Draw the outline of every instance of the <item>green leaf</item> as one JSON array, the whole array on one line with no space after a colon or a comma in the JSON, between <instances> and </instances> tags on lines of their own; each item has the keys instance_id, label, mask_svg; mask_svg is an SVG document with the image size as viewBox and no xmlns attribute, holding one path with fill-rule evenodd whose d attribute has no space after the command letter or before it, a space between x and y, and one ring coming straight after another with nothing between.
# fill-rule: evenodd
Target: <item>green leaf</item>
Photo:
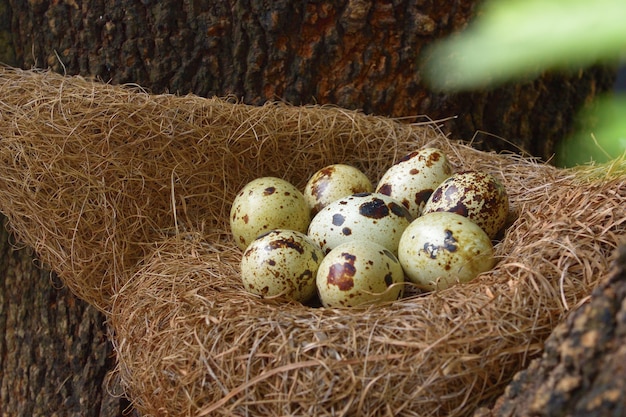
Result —
<instances>
[{"instance_id":1,"label":"green leaf","mask_svg":"<svg viewBox=\"0 0 626 417\"><path fill-rule=\"evenodd\" d=\"M425 79L436 89L454 91L481 88L502 83L511 79L531 78L548 69L587 66L602 60L614 59L626 50L626 0L620 0L505 0L495 1L486 2L483 10L467 30L434 44L427 54L424 69Z\"/></svg>"},{"instance_id":2,"label":"green leaf","mask_svg":"<svg viewBox=\"0 0 626 417\"><path fill-rule=\"evenodd\" d=\"M603 163L623 156L626 152L626 95L615 96L609 95L596 100L590 108L582 111L578 119L580 125L576 134L562 142L557 153L556 165L568 167L590 163Z\"/></svg>"}]
</instances>

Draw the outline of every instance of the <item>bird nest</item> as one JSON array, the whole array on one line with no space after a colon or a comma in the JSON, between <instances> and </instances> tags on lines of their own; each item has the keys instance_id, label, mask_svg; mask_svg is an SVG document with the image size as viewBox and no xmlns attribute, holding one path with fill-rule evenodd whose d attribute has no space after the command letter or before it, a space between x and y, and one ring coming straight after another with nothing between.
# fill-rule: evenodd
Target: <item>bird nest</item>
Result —
<instances>
[{"instance_id":1,"label":"bird nest","mask_svg":"<svg viewBox=\"0 0 626 417\"><path fill-rule=\"evenodd\" d=\"M514 375L542 350L542 343L567 312L584 302L595 286L609 274L614 250L623 239L626 226L626 162L622 159L601 167L558 169L521 156L486 153L446 138L433 123L414 125L334 107L288 105L276 103L253 107L227 99L151 94L136 86L117 86L53 73L2 68L0 76L0 206L17 241L32 247L46 266L54 270L74 293L106 313L119 365L114 373L141 414L158 416L251 415L457 416L470 414L475 407L499 394ZM357 309L318 308L278 299L262 299L245 292L239 278L240 253L229 234L229 206L241 186L260 176L279 176L302 188L313 172L333 162L356 165L375 183L389 166L411 151L427 146L443 149L456 170L473 169L493 173L504 183L511 201L510 223L504 236L495 243L496 267L469 283L426 294L414 294L387 305Z\"/></svg>"}]
</instances>

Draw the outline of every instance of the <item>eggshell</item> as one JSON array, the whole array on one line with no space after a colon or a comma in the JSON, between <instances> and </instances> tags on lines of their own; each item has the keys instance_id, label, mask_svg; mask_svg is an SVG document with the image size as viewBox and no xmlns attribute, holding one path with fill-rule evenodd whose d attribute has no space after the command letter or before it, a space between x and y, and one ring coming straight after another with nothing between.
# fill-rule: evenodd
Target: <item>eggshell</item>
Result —
<instances>
[{"instance_id":1,"label":"eggshell","mask_svg":"<svg viewBox=\"0 0 626 417\"><path fill-rule=\"evenodd\" d=\"M388 195L400 202L406 207L414 218L420 215L426 202L436 188L454 172L444 152L436 148L423 148L405 156L383 174L377 185L376 192Z\"/></svg>"},{"instance_id":2,"label":"eggshell","mask_svg":"<svg viewBox=\"0 0 626 417\"><path fill-rule=\"evenodd\" d=\"M245 250L240 263L241 271L241 276L245 289L249 292L265 297L281 295L299 302L305 302L313 296L316 290L315 279L319 265L324 256L319 246L304 234L300 232L282 229L278 229L258 237Z\"/></svg>"},{"instance_id":3,"label":"eggshell","mask_svg":"<svg viewBox=\"0 0 626 417\"><path fill-rule=\"evenodd\" d=\"M354 240L337 246L327 254L320 264L316 278L316 284L321 303L325 307L352 307L397 300L402 294L403 285L392 285L404 282L404 274L398 259L389 250L382 246L372 242L360 240Z\"/></svg>"},{"instance_id":4,"label":"eggshell","mask_svg":"<svg viewBox=\"0 0 626 417\"><path fill-rule=\"evenodd\" d=\"M230 227L235 241L239 248L243 250L259 235L275 229L287 229L306 233L310 220L310 211L302 193L293 185L287 181L276 177L262 177L254 180L245 185L235 198L230 211Z\"/></svg>"},{"instance_id":5,"label":"eggshell","mask_svg":"<svg viewBox=\"0 0 626 417\"><path fill-rule=\"evenodd\" d=\"M334 164L325 167L319 170L311 176L305 187L303 194L311 210L312 217L327 205L336 200L354 194L373 191L373 185L367 176L357 168L349 165L341 164Z\"/></svg>"},{"instance_id":6,"label":"eggshell","mask_svg":"<svg viewBox=\"0 0 626 417\"><path fill-rule=\"evenodd\" d=\"M444 289L457 282L467 282L475 278L478 274L490 270L494 265L493 249L491 241L484 231L468 218L451 212L432 212L421 216L411 223L405 230L399 243L398 257L408 280L425 289Z\"/></svg>"},{"instance_id":7,"label":"eggshell","mask_svg":"<svg viewBox=\"0 0 626 417\"><path fill-rule=\"evenodd\" d=\"M481 227L491 239L495 238L499 232L505 225L509 209L509 200L505 187L497 178L488 173L476 171L464 171L452 175L437 187L425 205L423 213L446 211L456 213L469 218Z\"/></svg>"},{"instance_id":8,"label":"eggshell","mask_svg":"<svg viewBox=\"0 0 626 417\"><path fill-rule=\"evenodd\" d=\"M309 226L308 235L327 253L339 244L353 240L368 240L386 247L395 255L401 234L408 225L412 219L407 209L398 202L386 195L375 193L359 193L335 201L324 208L313 218Z\"/></svg>"}]
</instances>

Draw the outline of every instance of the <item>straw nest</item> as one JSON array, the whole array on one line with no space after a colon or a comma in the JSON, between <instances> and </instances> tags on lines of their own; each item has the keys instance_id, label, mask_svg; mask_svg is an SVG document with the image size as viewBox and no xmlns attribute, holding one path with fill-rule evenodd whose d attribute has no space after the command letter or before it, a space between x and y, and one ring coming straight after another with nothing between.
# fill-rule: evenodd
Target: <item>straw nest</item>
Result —
<instances>
[{"instance_id":1,"label":"straw nest","mask_svg":"<svg viewBox=\"0 0 626 417\"><path fill-rule=\"evenodd\" d=\"M75 77L3 68L0 72L0 207L18 241L34 247L43 262L59 274L71 290L107 314L118 359L116 374L139 411L147 415L268 415L390 415L467 415L481 402L498 395L515 372L541 351L543 341L568 311L585 301L594 286L608 275L614 250L623 238L626 220L626 162L620 159L607 166L563 171L522 157L481 152L443 137L434 124L414 125L331 107L295 107L275 103L254 107L222 99L206 99L193 96L153 95L133 86L116 87ZM281 176L302 188L309 176L324 165L340 162L355 165L376 181L387 167L410 150L433 145L445 151L457 169L483 169L500 177L511 198L511 225L495 247L498 265L471 283L373 308L341 310L308 307L279 300L263 300L243 292L238 276L239 252L228 231L228 214L233 196L246 182L263 175Z\"/></svg>"}]
</instances>

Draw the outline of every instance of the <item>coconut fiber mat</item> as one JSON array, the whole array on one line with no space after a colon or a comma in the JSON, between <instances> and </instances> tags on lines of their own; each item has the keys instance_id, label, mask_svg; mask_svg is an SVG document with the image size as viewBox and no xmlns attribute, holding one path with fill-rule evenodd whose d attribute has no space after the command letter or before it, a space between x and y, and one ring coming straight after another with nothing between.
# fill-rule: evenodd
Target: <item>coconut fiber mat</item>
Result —
<instances>
[{"instance_id":1,"label":"coconut fiber mat","mask_svg":"<svg viewBox=\"0 0 626 417\"><path fill-rule=\"evenodd\" d=\"M604 166L560 169L520 156L482 152L443 136L434 123L414 125L334 107L270 104L252 107L229 99L150 94L136 86L117 86L53 73L2 68L0 74L0 208L18 242L32 247L47 267L56 272L73 292L105 313L119 363L112 376L120 381L137 410L144 415L329 416L457 416L470 414L478 405L499 395L515 373L541 352L544 340L569 312L587 300L593 288L609 276L616 247L623 241L626 224L626 161L618 160ZM350 164L364 171L374 184L388 167L409 152L427 146L443 149L456 170L485 170L500 179L510 194L509 228L495 243L496 266L471 282L435 292L411 295L387 305L357 309L320 308L250 295L243 290L238 271L241 254L229 232L229 209L235 194L248 182L260 176L278 176L301 188L315 171L331 163Z\"/></svg>"}]
</instances>

